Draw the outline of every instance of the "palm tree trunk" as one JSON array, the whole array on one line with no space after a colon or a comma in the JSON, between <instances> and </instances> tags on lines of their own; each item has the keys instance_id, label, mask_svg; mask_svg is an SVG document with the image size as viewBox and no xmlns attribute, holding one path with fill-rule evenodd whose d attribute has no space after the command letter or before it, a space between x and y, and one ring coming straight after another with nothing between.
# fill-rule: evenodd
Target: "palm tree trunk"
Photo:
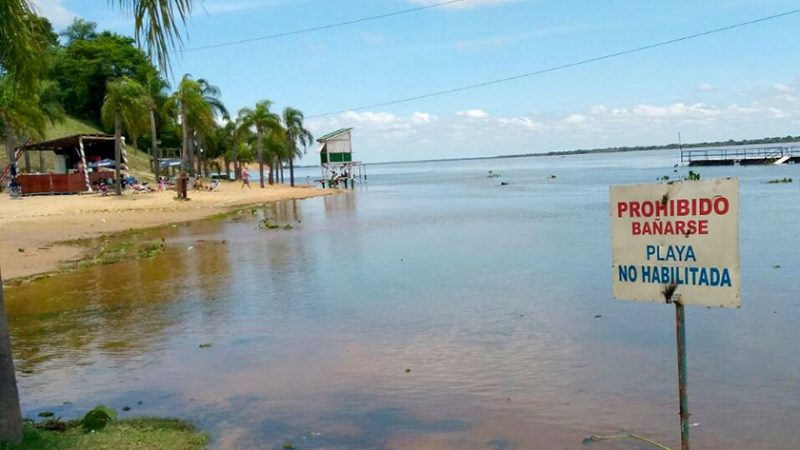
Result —
<instances>
[{"instance_id":1,"label":"palm tree trunk","mask_svg":"<svg viewBox=\"0 0 800 450\"><path fill-rule=\"evenodd\" d=\"M240 164L238 150L238 146L236 142L234 140L233 145L233 160L234 176L234 180L239 180L240 176Z\"/></svg>"},{"instance_id":2,"label":"palm tree trunk","mask_svg":"<svg viewBox=\"0 0 800 450\"><path fill-rule=\"evenodd\" d=\"M265 187L264 180L264 176L263 139L263 134L261 130L257 130L257 152L259 167L260 185L261 189Z\"/></svg>"},{"instance_id":3,"label":"palm tree trunk","mask_svg":"<svg viewBox=\"0 0 800 450\"><path fill-rule=\"evenodd\" d=\"M122 138L121 134L122 120L121 114L118 110L115 115L115 191L117 195L121 195L122 191L121 180L121 154Z\"/></svg>"},{"instance_id":4,"label":"palm tree trunk","mask_svg":"<svg viewBox=\"0 0 800 450\"><path fill-rule=\"evenodd\" d=\"M295 158L291 157L289 159L289 166L290 182L290 186L293 187L295 186L294 172L293 159Z\"/></svg>"},{"instance_id":5,"label":"palm tree trunk","mask_svg":"<svg viewBox=\"0 0 800 450\"><path fill-rule=\"evenodd\" d=\"M274 184L274 166L275 166L274 162L274 158L271 158L269 168L269 184L272 185Z\"/></svg>"},{"instance_id":6,"label":"palm tree trunk","mask_svg":"<svg viewBox=\"0 0 800 450\"><path fill-rule=\"evenodd\" d=\"M2 282L2 275L0 275L0 412L0 442L16 443L21 441L23 433L22 418L19 400L19 395L15 375L15 371L8 325L4 301Z\"/></svg>"},{"instance_id":7,"label":"palm tree trunk","mask_svg":"<svg viewBox=\"0 0 800 450\"><path fill-rule=\"evenodd\" d=\"M157 181L160 176L160 161L159 149L157 143L157 136L156 123L155 112L154 108L150 108L151 148L151 156L154 162L154 174Z\"/></svg>"},{"instance_id":8,"label":"palm tree trunk","mask_svg":"<svg viewBox=\"0 0 800 450\"><path fill-rule=\"evenodd\" d=\"M190 152L189 137L189 128L187 122L187 116L182 106L181 109L181 116L182 138L181 161L181 174L185 173L185 172L191 168L189 156Z\"/></svg>"},{"instance_id":9,"label":"palm tree trunk","mask_svg":"<svg viewBox=\"0 0 800 450\"><path fill-rule=\"evenodd\" d=\"M39 172L44 174L45 170L45 163L44 152L39 150L38 154L39 158Z\"/></svg>"},{"instance_id":10,"label":"palm tree trunk","mask_svg":"<svg viewBox=\"0 0 800 450\"><path fill-rule=\"evenodd\" d=\"M18 172L16 164L14 142L14 134L10 125L7 120L4 127L4 133L6 137L6 144L5 142L8 157L9 165L11 165L12 169L9 175L10 177L13 173L14 178Z\"/></svg>"}]
</instances>

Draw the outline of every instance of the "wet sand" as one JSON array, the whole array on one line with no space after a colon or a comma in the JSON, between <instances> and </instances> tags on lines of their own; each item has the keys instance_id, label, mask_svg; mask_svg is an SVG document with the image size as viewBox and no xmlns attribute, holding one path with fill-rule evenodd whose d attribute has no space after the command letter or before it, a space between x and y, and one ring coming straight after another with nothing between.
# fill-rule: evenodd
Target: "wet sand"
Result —
<instances>
[{"instance_id":1,"label":"wet sand","mask_svg":"<svg viewBox=\"0 0 800 450\"><path fill-rule=\"evenodd\" d=\"M158 226L206 218L245 205L329 195L337 191L305 187L271 186L261 190L256 184L252 189L241 189L238 183L224 183L214 192L189 192L190 201L175 201L173 191L145 194L126 194L121 197L92 195L68 196L42 196L13 199L4 194L0 196L0 263L4 280L34 276L58 270L63 264L80 258L85 249L76 246L60 244L66 241L96 237L104 234Z\"/></svg>"}]
</instances>

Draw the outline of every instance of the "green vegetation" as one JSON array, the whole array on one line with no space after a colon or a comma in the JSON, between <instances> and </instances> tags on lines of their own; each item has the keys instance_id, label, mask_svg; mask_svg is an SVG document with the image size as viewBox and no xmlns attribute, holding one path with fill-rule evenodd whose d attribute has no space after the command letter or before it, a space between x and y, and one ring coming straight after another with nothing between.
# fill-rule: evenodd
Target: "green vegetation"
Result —
<instances>
[{"instance_id":1,"label":"green vegetation","mask_svg":"<svg viewBox=\"0 0 800 450\"><path fill-rule=\"evenodd\" d=\"M145 130L147 126L145 118L148 112L149 99L145 90L139 83L127 77L108 81L106 87L106 93L101 110L101 117L104 125L109 126L113 123L115 139L115 190L117 195L121 195L121 181L120 177L121 163L122 134L123 130L133 133L141 130Z\"/></svg>"},{"instance_id":2,"label":"green vegetation","mask_svg":"<svg viewBox=\"0 0 800 450\"><path fill-rule=\"evenodd\" d=\"M273 222L267 218L263 218L258 223L258 227L261 229L266 229L273 230L277 229L290 230L294 227L290 224L288 224L281 226Z\"/></svg>"},{"instance_id":3,"label":"green vegetation","mask_svg":"<svg viewBox=\"0 0 800 450\"><path fill-rule=\"evenodd\" d=\"M657 180L661 181L667 181L671 184L677 181L700 181L701 177L700 173L689 170L688 174L682 178L677 177L673 181L669 175L664 175Z\"/></svg>"},{"instance_id":4,"label":"green vegetation","mask_svg":"<svg viewBox=\"0 0 800 450\"><path fill-rule=\"evenodd\" d=\"M159 169L151 166L151 158L181 158L183 169L191 175L209 176L213 171L229 173L232 162L235 175L260 152L261 166L270 165L270 183L284 180L284 164L288 162L292 184L295 158L301 155L314 138L304 127L302 111L287 107L281 115L269 112L269 100L259 102L251 115L246 108L238 118L231 120L221 98L221 91L206 79L184 75L174 92L170 92L164 74L167 38L178 36L174 20L182 18L191 10L192 0L119 0L112 2L127 6L134 17L138 40L108 31L98 31L95 23L78 18L61 33L62 43L46 18L36 17L27 0L11 0L21 10L7 11L0 5L0 24L6 23L4 13L9 12L17 22L7 21L21 34L0 33L0 141L6 150L0 158L0 169L4 169L13 157L8 150L28 142L81 133L113 132L120 137L124 134L128 149L128 167L137 178L154 179ZM43 172L55 168L52 156L44 153L33 163L27 153L17 166L17 172ZM37 63L32 66L19 55L24 55ZM137 47L137 42L146 44L146 52ZM148 26L150 20L166 20ZM147 148L146 155L136 151Z\"/></svg>"},{"instance_id":5,"label":"green vegetation","mask_svg":"<svg viewBox=\"0 0 800 450\"><path fill-rule=\"evenodd\" d=\"M242 126L248 128L254 127L256 131L256 145L260 179L260 186L264 188L265 141L269 139L270 147L274 147L281 142L286 142L282 135L281 118L276 114L270 111L273 102L266 100L262 100L257 103L254 109L244 108L239 111L239 120ZM278 155L271 155L269 163L270 168L269 175L269 185L274 184L274 172L273 168Z\"/></svg>"},{"instance_id":6,"label":"green vegetation","mask_svg":"<svg viewBox=\"0 0 800 450\"><path fill-rule=\"evenodd\" d=\"M793 181L793 179L789 177L785 177L781 179L775 179L768 181L767 180L767 184L771 184L788 183L792 183Z\"/></svg>"},{"instance_id":7,"label":"green vegetation","mask_svg":"<svg viewBox=\"0 0 800 450\"><path fill-rule=\"evenodd\" d=\"M39 424L25 423L23 441L19 444L0 444L1 450L152 450L199 450L207 448L208 436L198 432L192 425L177 420L167 419L143 418L108 422L100 431L86 432L79 421L74 422L46 421Z\"/></svg>"},{"instance_id":8,"label":"green vegetation","mask_svg":"<svg viewBox=\"0 0 800 450\"><path fill-rule=\"evenodd\" d=\"M282 114L282 118L285 129L286 141L286 149L288 158L290 174L290 185L295 186L294 175L294 158L302 156L308 146L313 143L313 136L308 130L304 128L304 116L302 112L294 108L286 107ZM300 145L303 149L302 153L300 150Z\"/></svg>"},{"instance_id":9,"label":"green vegetation","mask_svg":"<svg viewBox=\"0 0 800 450\"><path fill-rule=\"evenodd\" d=\"M701 177L700 174L700 173L690 170L686 178L684 179L691 181L699 181Z\"/></svg>"},{"instance_id":10,"label":"green vegetation","mask_svg":"<svg viewBox=\"0 0 800 450\"><path fill-rule=\"evenodd\" d=\"M105 238L95 253L77 263L77 268L84 268L98 265L113 264L121 261L125 259L140 259L151 258L159 254L165 250L164 242L152 241L139 242L130 240L122 240Z\"/></svg>"},{"instance_id":11,"label":"green vegetation","mask_svg":"<svg viewBox=\"0 0 800 450\"><path fill-rule=\"evenodd\" d=\"M100 122L101 110L107 91L108 81L125 78L144 85L153 79L158 79L157 71L150 63L144 53L135 47L134 39L109 32L104 32L97 35L91 35L86 38L73 40L56 52L53 75L61 91L60 99L66 111L73 116L96 123ZM113 130L113 124L105 129Z\"/></svg>"}]
</instances>

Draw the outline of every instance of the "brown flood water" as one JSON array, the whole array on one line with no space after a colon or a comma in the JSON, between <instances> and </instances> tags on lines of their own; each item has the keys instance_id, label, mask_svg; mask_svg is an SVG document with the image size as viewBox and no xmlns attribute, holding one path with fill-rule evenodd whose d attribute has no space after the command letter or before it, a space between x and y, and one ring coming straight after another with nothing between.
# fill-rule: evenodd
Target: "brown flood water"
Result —
<instances>
[{"instance_id":1,"label":"brown flood water","mask_svg":"<svg viewBox=\"0 0 800 450\"><path fill-rule=\"evenodd\" d=\"M376 172L368 189L344 195L266 205L223 220L211 220L151 231L132 238L143 242L165 240L168 250L153 258L91 268L9 289L7 304L25 414L32 417L45 409L72 418L99 403L132 410L121 416L160 415L190 419L212 434L214 449L279 449L289 440L298 448L353 449L580 449L583 436L628 429L674 446L678 441L673 313L668 306L611 301L608 276L607 184L655 178L663 169L639 170L634 177L616 166L598 170L590 180L559 165L559 187L537 181L500 192L479 164L455 163L451 171L432 182L426 164L399 166ZM754 219L743 219L743 257L748 258L743 311L688 310L690 395L696 449L800 449L794 430L800 424L797 349L798 291L792 275L799 268L795 252L766 235L750 235ZM743 180L743 210L774 208L756 170ZM541 160L503 169L504 178L544 180L554 167L537 168ZM630 442L592 443L598 449L643 449L648 447ZM261 229L262 218L291 229ZM791 219L777 217L774 228L789 226ZM755 307L759 292L772 292Z\"/></svg>"}]
</instances>

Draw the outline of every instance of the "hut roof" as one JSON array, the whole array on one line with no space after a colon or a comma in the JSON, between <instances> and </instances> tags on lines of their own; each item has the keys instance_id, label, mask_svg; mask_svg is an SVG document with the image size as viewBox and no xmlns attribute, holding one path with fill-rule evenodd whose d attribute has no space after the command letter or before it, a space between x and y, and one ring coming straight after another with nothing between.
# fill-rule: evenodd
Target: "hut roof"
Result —
<instances>
[{"instance_id":1,"label":"hut roof","mask_svg":"<svg viewBox=\"0 0 800 450\"><path fill-rule=\"evenodd\" d=\"M344 128L337 130L322 136L317 139L318 142L323 142L327 140L329 140L340 135L348 132L352 130L354 128Z\"/></svg>"},{"instance_id":2,"label":"hut roof","mask_svg":"<svg viewBox=\"0 0 800 450\"><path fill-rule=\"evenodd\" d=\"M57 154L66 154L75 152L79 147L82 140L85 150L89 153L92 148L101 153L107 153L109 147L113 152L114 139L114 135L102 134L77 134L39 142L31 143L20 147L20 150L27 151L51 151Z\"/></svg>"}]
</instances>

